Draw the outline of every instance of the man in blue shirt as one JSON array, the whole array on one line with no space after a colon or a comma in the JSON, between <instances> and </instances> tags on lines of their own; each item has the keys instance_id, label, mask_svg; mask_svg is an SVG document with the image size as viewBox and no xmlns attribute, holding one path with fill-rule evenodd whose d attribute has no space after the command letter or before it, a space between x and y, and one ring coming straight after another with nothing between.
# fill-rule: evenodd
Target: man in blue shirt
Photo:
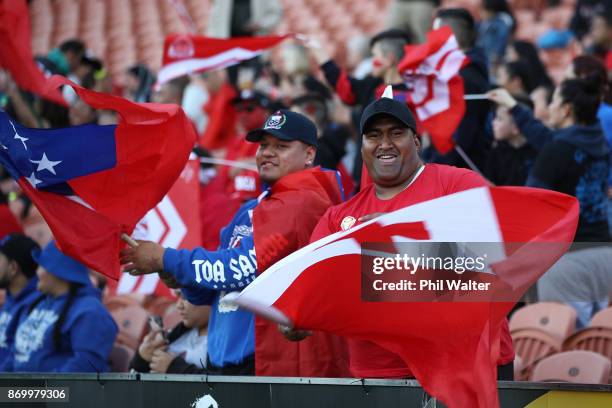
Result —
<instances>
[{"instance_id":1,"label":"man in blue shirt","mask_svg":"<svg viewBox=\"0 0 612 408\"><path fill-rule=\"evenodd\" d=\"M247 141L259 143L256 160L260 178L263 184L271 187L257 199L246 202L238 211L230 223L221 232L221 242L218 251L209 251L199 248L192 250L177 250L163 247L152 242L140 241L138 246L122 251L122 262L127 270L134 274L154 273L160 271L171 275L181 288L186 299L193 304L212 304L209 326L208 345L209 372L226 375L254 375L255 343L254 339L255 321L253 314L221 303L221 299L229 292L241 290L254 280L259 270L266 262L267 257L259 253L259 263L255 253L255 240L253 232L253 214L256 207L264 200L268 201L276 194L274 189L283 184L279 180L289 174L321 170L310 169L313 163L318 143L316 129L313 123L304 116L287 110L280 110L268 117L262 129L254 130L247 135ZM296 190L306 191L311 187L301 184ZM306 217L308 214L292 214L292 217ZM326 208L322 208L316 219L322 215ZM300 242L286 236L289 242ZM284 210L293 211L287 206ZM314 228L316 220L310 228Z\"/></svg>"},{"instance_id":2,"label":"man in blue shirt","mask_svg":"<svg viewBox=\"0 0 612 408\"><path fill-rule=\"evenodd\" d=\"M14 340L16 328L22 314L36 296L37 279L36 274L37 264L32 257L31 251L39 248L38 244L28 237L18 233L5 236L0 242L0 289L6 289L6 297L5 302L0 312L0 367L2 367L9 353Z\"/></svg>"}]
</instances>

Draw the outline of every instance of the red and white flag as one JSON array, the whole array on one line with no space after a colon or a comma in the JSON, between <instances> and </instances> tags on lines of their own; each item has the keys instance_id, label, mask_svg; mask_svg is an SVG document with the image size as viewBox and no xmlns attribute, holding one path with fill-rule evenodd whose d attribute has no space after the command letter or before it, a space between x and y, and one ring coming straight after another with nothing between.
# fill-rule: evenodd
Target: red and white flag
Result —
<instances>
[{"instance_id":1,"label":"red and white flag","mask_svg":"<svg viewBox=\"0 0 612 408\"><path fill-rule=\"evenodd\" d=\"M132 235L135 239L151 240L165 247L178 248L192 248L201 246L201 228L199 214L199 182L198 178L199 164L197 160L190 160L181 174L168 193L155 208L149 211L137 226ZM144 294L153 294L159 296L174 297L170 289L161 282L157 274L133 276L123 272L115 288L111 287L111 291L115 294L137 293Z\"/></svg>"},{"instance_id":2,"label":"red and white flag","mask_svg":"<svg viewBox=\"0 0 612 408\"><path fill-rule=\"evenodd\" d=\"M324 331L353 339L371 341L401 356L426 391L450 407L499 407L496 384L496 366L499 355L500 327L513 303L566 251L573 239L578 221L579 205L574 197L551 191L520 187L480 187L410 206L317 241L274 264L239 294L228 295L225 299L280 323L303 329ZM492 283L491 290L476 301L407 301L364 301L362 266L366 257L363 244L375 242L392 244L418 241L491 243L496 250L490 252L489 270L472 274ZM545 252L537 244L547 244Z\"/></svg>"},{"instance_id":3,"label":"red and white flag","mask_svg":"<svg viewBox=\"0 0 612 408\"><path fill-rule=\"evenodd\" d=\"M48 100L67 107L66 102L59 91L55 89L46 91L46 79L43 73L38 67L32 54L30 24L28 8L25 0L0 0L0 44L0 67L8 70L19 87L43 97Z\"/></svg>"},{"instance_id":4,"label":"red and white flag","mask_svg":"<svg viewBox=\"0 0 612 408\"><path fill-rule=\"evenodd\" d=\"M406 46L405 55L398 67L409 89L407 102L416 115L421 127L430 134L432 142L438 151L443 154L453 149L454 145L452 135L462 119L465 112L464 89L463 79L459 75L459 71L469 60L461 50L449 26L428 32L426 43L414 46Z\"/></svg>"},{"instance_id":5,"label":"red and white flag","mask_svg":"<svg viewBox=\"0 0 612 408\"><path fill-rule=\"evenodd\" d=\"M182 34L173 34L166 37L164 47L162 66L158 73L157 84L160 85L180 76L216 69L224 68L255 57L286 39L289 36L244 37L224 39Z\"/></svg>"}]
</instances>

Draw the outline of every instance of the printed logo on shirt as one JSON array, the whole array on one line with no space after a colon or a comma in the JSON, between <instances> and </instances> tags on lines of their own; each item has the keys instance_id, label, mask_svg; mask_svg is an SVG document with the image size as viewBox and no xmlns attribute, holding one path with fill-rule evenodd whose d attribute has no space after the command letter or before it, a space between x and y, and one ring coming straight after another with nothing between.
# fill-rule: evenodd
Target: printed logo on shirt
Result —
<instances>
[{"instance_id":1,"label":"printed logo on shirt","mask_svg":"<svg viewBox=\"0 0 612 408\"><path fill-rule=\"evenodd\" d=\"M15 340L15 361L22 363L28 362L32 353L42 348L45 335L48 330L57 320L58 316L53 310L35 309L30 314L24 322L17 329Z\"/></svg>"},{"instance_id":2,"label":"printed logo on shirt","mask_svg":"<svg viewBox=\"0 0 612 408\"><path fill-rule=\"evenodd\" d=\"M225 264L220 260L212 262L209 260L196 259L191 262L194 267L195 280L198 284L203 280L220 284L214 286L215 289L224 287L228 287L232 289L236 289L241 288L249 284L255 277L257 266L255 251L253 248L248 251L248 256L243 254L236 255L229 260L229 268L233 273L232 278L235 280L242 280L244 277L244 282L239 282L236 284L225 285L226 280L225 271Z\"/></svg>"},{"instance_id":3,"label":"printed logo on shirt","mask_svg":"<svg viewBox=\"0 0 612 408\"><path fill-rule=\"evenodd\" d=\"M236 243L248 236L252 235L252 227L245 225L236 225L233 230L229 243L228 248L233 248L237 247Z\"/></svg>"},{"instance_id":4,"label":"printed logo on shirt","mask_svg":"<svg viewBox=\"0 0 612 408\"><path fill-rule=\"evenodd\" d=\"M0 314L0 347L6 348L8 346L6 342L6 331L11 318L11 316L8 312L4 311Z\"/></svg>"},{"instance_id":5,"label":"printed logo on shirt","mask_svg":"<svg viewBox=\"0 0 612 408\"><path fill-rule=\"evenodd\" d=\"M356 222L356 218L352 216L346 216L348 217L344 217L342 221L340 226L342 231L345 231L351 228Z\"/></svg>"}]
</instances>

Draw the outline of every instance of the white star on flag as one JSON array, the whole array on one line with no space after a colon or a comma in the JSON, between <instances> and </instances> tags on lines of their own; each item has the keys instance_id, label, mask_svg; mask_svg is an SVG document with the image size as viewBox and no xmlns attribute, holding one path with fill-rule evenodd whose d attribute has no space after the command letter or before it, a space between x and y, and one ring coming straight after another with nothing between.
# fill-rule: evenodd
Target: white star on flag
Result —
<instances>
[{"instance_id":1,"label":"white star on flag","mask_svg":"<svg viewBox=\"0 0 612 408\"><path fill-rule=\"evenodd\" d=\"M43 152L43 154L41 160L35 161L37 160L31 160L29 161L35 164L38 164L37 171L39 172L43 170L47 170L53 174L53 175L57 175L55 169L53 168L63 161L52 161L47 158L46 153Z\"/></svg>"},{"instance_id":2,"label":"white star on flag","mask_svg":"<svg viewBox=\"0 0 612 408\"><path fill-rule=\"evenodd\" d=\"M28 138L22 137L19 134L15 133L14 139L16 139L20 140L23 144L24 147L27 151L27 147L25 142L29 140Z\"/></svg>"},{"instance_id":3,"label":"white star on flag","mask_svg":"<svg viewBox=\"0 0 612 408\"><path fill-rule=\"evenodd\" d=\"M22 142L25 149L26 151L27 149L27 147L25 142L29 140L28 138L23 137L18 134L14 125L10 120L9 122L13 128L14 132L15 132L14 139L20 140Z\"/></svg>"},{"instance_id":4,"label":"white star on flag","mask_svg":"<svg viewBox=\"0 0 612 408\"><path fill-rule=\"evenodd\" d=\"M1 146L4 150L8 150L8 146L7 148L4 144L0 143L0 148Z\"/></svg>"},{"instance_id":5,"label":"white star on flag","mask_svg":"<svg viewBox=\"0 0 612 408\"><path fill-rule=\"evenodd\" d=\"M32 174L28 177L26 177L26 180L34 187L35 187L42 182L41 180L37 179L34 172L32 172Z\"/></svg>"}]
</instances>

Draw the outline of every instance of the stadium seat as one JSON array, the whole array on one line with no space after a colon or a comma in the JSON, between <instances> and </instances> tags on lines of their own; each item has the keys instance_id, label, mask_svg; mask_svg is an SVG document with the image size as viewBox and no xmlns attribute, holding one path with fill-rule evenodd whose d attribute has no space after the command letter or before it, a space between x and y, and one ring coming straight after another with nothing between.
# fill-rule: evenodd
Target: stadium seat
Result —
<instances>
[{"instance_id":1,"label":"stadium seat","mask_svg":"<svg viewBox=\"0 0 612 408\"><path fill-rule=\"evenodd\" d=\"M129 365L135 353L135 350L122 344L115 344L112 349L109 357L110 372L129 372Z\"/></svg>"},{"instance_id":2,"label":"stadium seat","mask_svg":"<svg viewBox=\"0 0 612 408\"><path fill-rule=\"evenodd\" d=\"M588 327L575 333L566 339L563 344L563 350L582 350L596 352L612 360L612 328L598 327Z\"/></svg>"},{"instance_id":3,"label":"stadium seat","mask_svg":"<svg viewBox=\"0 0 612 408\"><path fill-rule=\"evenodd\" d=\"M182 319L180 314L174 305L167 308L165 313L163 316L164 329L168 330L172 330Z\"/></svg>"},{"instance_id":4,"label":"stadium seat","mask_svg":"<svg viewBox=\"0 0 612 408\"><path fill-rule=\"evenodd\" d=\"M144 305L145 309L152 315L163 316L168 308L176 302L177 300L162 296L150 296L145 300Z\"/></svg>"},{"instance_id":5,"label":"stadium seat","mask_svg":"<svg viewBox=\"0 0 612 408\"><path fill-rule=\"evenodd\" d=\"M612 329L612 306L602 310L596 313L591 320L590 327L600 327Z\"/></svg>"},{"instance_id":6,"label":"stadium seat","mask_svg":"<svg viewBox=\"0 0 612 408\"><path fill-rule=\"evenodd\" d=\"M535 329L540 330L554 337L560 341L562 341L575 330L576 320L576 311L571 307L560 303L546 302L541 302L526 306L516 311L512 316L509 322L509 326L511 333L521 330L528 329Z\"/></svg>"},{"instance_id":7,"label":"stadium seat","mask_svg":"<svg viewBox=\"0 0 612 408\"><path fill-rule=\"evenodd\" d=\"M516 354L520 356L524 367L519 376L514 379L519 380L528 380L535 364L544 358L553 354L557 353L561 350L562 342L561 340L547 333L537 329L524 329L516 330L511 333Z\"/></svg>"},{"instance_id":8,"label":"stadium seat","mask_svg":"<svg viewBox=\"0 0 612 408\"><path fill-rule=\"evenodd\" d=\"M567 352L559 353L541 360L535 367L531 379L533 381L569 382L576 383L601 384L606 384L610 375L611 365L610 360L596 353L588 351L569 351Z\"/></svg>"},{"instance_id":9,"label":"stadium seat","mask_svg":"<svg viewBox=\"0 0 612 408\"><path fill-rule=\"evenodd\" d=\"M136 349L147 330L148 314L146 310L139 306L131 306L111 311L111 314L117 324L119 329L119 333L116 341L129 347Z\"/></svg>"},{"instance_id":10,"label":"stadium seat","mask_svg":"<svg viewBox=\"0 0 612 408\"><path fill-rule=\"evenodd\" d=\"M104 301L106 308L110 311L132 306L142 306L144 299L144 295L135 293L133 294L126 294L111 296L107 297Z\"/></svg>"}]
</instances>

